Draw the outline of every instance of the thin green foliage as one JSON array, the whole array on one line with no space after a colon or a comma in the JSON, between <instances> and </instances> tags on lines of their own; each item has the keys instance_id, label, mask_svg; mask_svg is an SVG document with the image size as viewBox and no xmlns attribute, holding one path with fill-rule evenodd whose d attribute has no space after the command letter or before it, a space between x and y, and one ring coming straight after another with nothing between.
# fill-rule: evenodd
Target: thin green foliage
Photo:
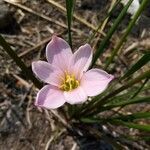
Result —
<instances>
[{"instance_id":1,"label":"thin green foliage","mask_svg":"<svg viewBox=\"0 0 150 150\"><path fill-rule=\"evenodd\" d=\"M129 100L125 99L121 101L117 102L114 103L114 101L112 105L111 103L106 105L106 106L101 108L101 111L108 110L112 109L112 108L124 106L133 104L142 103L146 103L144 102L149 103L150 103L150 97L139 97L141 98L127 99Z\"/></svg>"},{"instance_id":2,"label":"thin green foliage","mask_svg":"<svg viewBox=\"0 0 150 150\"><path fill-rule=\"evenodd\" d=\"M82 114L89 114L87 115L91 114L90 115L94 114L92 115L99 113L100 109L101 106L107 103L111 100L111 98L123 91L129 88L130 87L131 87L135 84L146 78L150 78L150 70L149 70L145 72L134 79L133 79L126 83L121 87L111 92L107 95L102 98L100 98L100 99L95 102L97 103L95 103L90 107L86 109L86 107L82 112ZM97 110L94 110L95 109Z\"/></svg>"},{"instance_id":3,"label":"thin green foliage","mask_svg":"<svg viewBox=\"0 0 150 150\"><path fill-rule=\"evenodd\" d=\"M102 42L100 43L99 47L96 51L94 56L93 59L91 67L92 68L99 57L104 51L105 48L107 47L108 43L110 40L113 34L116 30L122 20L126 14L127 11L133 0L129 0L129 1L125 7L123 9L117 18L114 22L112 26L108 32L106 36Z\"/></svg>"},{"instance_id":4,"label":"thin green foliage","mask_svg":"<svg viewBox=\"0 0 150 150\"><path fill-rule=\"evenodd\" d=\"M140 112L136 113L128 115L122 115L117 117L113 117L113 119L117 119L125 121L129 121L127 122L131 121L130 122L134 120L135 120L139 119L137 120L142 119L150 119L150 112Z\"/></svg>"},{"instance_id":5,"label":"thin green foliage","mask_svg":"<svg viewBox=\"0 0 150 150\"><path fill-rule=\"evenodd\" d=\"M91 124L96 123L103 123L101 124L105 123L109 122L109 123L117 125L121 125L125 126L129 128L132 128L140 130L149 132L150 130L150 125L144 125L138 124L131 122L126 121L128 120L124 121L120 119L122 118L115 119L117 118L106 119L92 118L81 118L81 121L87 123L93 123ZM128 116L121 117L124 119L128 119L130 118L131 120L137 119L150 118L150 113L142 113L138 114L135 114ZM132 116L132 119L131 118Z\"/></svg>"},{"instance_id":6,"label":"thin green foliage","mask_svg":"<svg viewBox=\"0 0 150 150\"><path fill-rule=\"evenodd\" d=\"M132 86L132 88L123 94L120 95L120 94L117 96L112 97L109 102L104 105L107 106L115 104L115 105L121 102L127 101L127 99L128 97L128 100L137 99L143 97L143 94L139 96L133 97L134 93L135 95L134 91L138 92L135 90L139 87L135 86ZM148 85L144 87L140 90L141 92L142 93L150 89L150 85Z\"/></svg>"},{"instance_id":7,"label":"thin green foliage","mask_svg":"<svg viewBox=\"0 0 150 150\"><path fill-rule=\"evenodd\" d=\"M5 52L7 52L9 55L14 61L21 69L25 76L32 81L37 88L41 88L42 86L42 84L36 79L31 70L28 69L24 63L17 55L14 51L5 40L0 34L0 44L3 48Z\"/></svg>"},{"instance_id":8,"label":"thin green foliage","mask_svg":"<svg viewBox=\"0 0 150 150\"><path fill-rule=\"evenodd\" d=\"M97 28L89 38L88 37L87 43L90 43L93 39L95 37L96 33L98 33L99 30L103 24L103 23L106 19L110 17L115 10L117 5L119 4L121 0L118 0L114 5L112 8L105 17L102 22L102 23L99 24Z\"/></svg>"},{"instance_id":9,"label":"thin green foliage","mask_svg":"<svg viewBox=\"0 0 150 150\"><path fill-rule=\"evenodd\" d=\"M101 100L96 104L100 103L99 104L103 101L103 104L105 100L106 101L110 98L118 94L126 89L128 89L128 88L133 86L135 84L146 78L150 78L150 70L147 71L145 71L145 72L141 74L137 77L134 79L130 80L130 81L125 83L123 86L108 94L106 97L102 98L102 100Z\"/></svg>"},{"instance_id":10,"label":"thin green foliage","mask_svg":"<svg viewBox=\"0 0 150 150\"><path fill-rule=\"evenodd\" d=\"M121 79L124 79L128 77L140 69L146 64L150 61L150 53L149 52L147 53L140 58L141 59L137 61L124 75Z\"/></svg>"},{"instance_id":11,"label":"thin green foliage","mask_svg":"<svg viewBox=\"0 0 150 150\"><path fill-rule=\"evenodd\" d=\"M136 22L143 11L148 4L149 2L149 0L143 0L138 10L135 15L134 15L132 20L130 22L125 32L121 38L119 43L118 43L116 47L112 52L110 57L106 63L105 68L106 70L114 58L117 54L121 47L125 41L127 37L131 31Z\"/></svg>"},{"instance_id":12,"label":"thin green foliage","mask_svg":"<svg viewBox=\"0 0 150 150\"><path fill-rule=\"evenodd\" d=\"M133 94L131 98L133 99L135 97L139 94L144 87L145 85L149 80L149 78L146 78L145 80L135 93Z\"/></svg>"},{"instance_id":13,"label":"thin green foliage","mask_svg":"<svg viewBox=\"0 0 150 150\"><path fill-rule=\"evenodd\" d=\"M80 121L87 123L107 123L109 121L118 119L117 120L127 121L130 122L135 120L144 119L150 119L150 112L138 112L140 113L135 113L128 115L121 115L120 113L120 115L116 117L107 118L103 117L105 118L97 117L90 117L86 118L86 117L80 119Z\"/></svg>"},{"instance_id":14,"label":"thin green foliage","mask_svg":"<svg viewBox=\"0 0 150 150\"><path fill-rule=\"evenodd\" d=\"M75 0L66 0L66 4L67 16L68 30L68 37L70 46L72 47L72 41L71 28L72 20L73 16L72 18L73 14L73 12Z\"/></svg>"},{"instance_id":15,"label":"thin green foliage","mask_svg":"<svg viewBox=\"0 0 150 150\"><path fill-rule=\"evenodd\" d=\"M127 135L122 135L123 137L124 138L132 142L133 141L138 141L136 142L143 141L150 141L150 137L148 136L140 135L139 137L135 137Z\"/></svg>"},{"instance_id":16,"label":"thin green foliage","mask_svg":"<svg viewBox=\"0 0 150 150\"><path fill-rule=\"evenodd\" d=\"M81 118L80 117L80 121L86 123L91 123L89 124L93 123L91 124L96 123L100 123L104 122L102 123L106 122L104 120L100 118L88 117L87 118L85 117Z\"/></svg>"},{"instance_id":17,"label":"thin green foliage","mask_svg":"<svg viewBox=\"0 0 150 150\"><path fill-rule=\"evenodd\" d=\"M143 125L130 122L126 122L118 119L116 119L109 121L109 122L116 125L123 125L129 128L132 128L144 131L150 132L150 125Z\"/></svg>"},{"instance_id":18,"label":"thin green foliage","mask_svg":"<svg viewBox=\"0 0 150 150\"><path fill-rule=\"evenodd\" d=\"M138 119L148 118L146 119L150 118L150 113L148 112L142 112L136 113L129 115L124 115L120 114L114 117L114 116L106 118L93 118L93 116L97 116L98 113L105 111L110 110L116 107L123 107L127 105L142 103L149 103L150 97L146 96L141 97L141 95L137 97L137 96L144 88L150 77L150 71L148 70L136 77L136 78L132 79L125 83L120 87L115 89L116 90L110 90L113 92L105 92L93 98L93 100L77 108L73 107L72 106L71 111L69 111L71 118L74 117L79 120L83 122L90 123L107 123L107 122L118 125L123 125L130 128L133 128L145 131L150 131L150 126L148 125L140 125L136 123L131 122ZM99 57L104 51L117 28L125 16L127 11L133 0L129 0L127 4L123 9L117 18L114 22L103 41L100 43L99 47L94 56L93 61L91 67L93 67L93 66ZM143 0L141 4L139 9L130 22L126 30L118 44L116 46L111 55L111 56L106 63L105 68L109 67L110 64L119 51L124 42L131 31L132 28L135 24L140 15L146 6L148 2L147 0ZM125 78L129 77L149 62L149 54L147 53L137 62L129 69L121 79L125 79ZM71 23L73 10L73 1L68 1L66 0L67 15L68 23L68 31L69 43L72 47L71 27ZM106 15L105 19L107 19L112 13L115 9L115 8L120 1L117 1L111 11ZM95 35L99 30L101 26L101 24L89 39L90 43L91 42ZM137 83L145 79L145 80L137 89L137 86L133 86ZM121 94L119 93L123 94L120 97L115 95ZM123 91L127 92L124 94L120 93ZM132 88L133 89L129 91L128 88Z\"/></svg>"}]
</instances>

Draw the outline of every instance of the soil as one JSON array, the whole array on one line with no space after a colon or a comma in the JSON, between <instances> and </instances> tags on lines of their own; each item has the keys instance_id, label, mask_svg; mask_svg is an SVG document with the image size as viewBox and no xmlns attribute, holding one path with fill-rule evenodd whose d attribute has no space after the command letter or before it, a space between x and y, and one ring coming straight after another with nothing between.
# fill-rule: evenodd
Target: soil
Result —
<instances>
[{"instance_id":1,"label":"soil","mask_svg":"<svg viewBox=\"0 0 150 150\"><path fill-rule=\"evenodd\" d=\"M35 97L38 90L33 85L10 58L0 47L0 89L1 93L0 98L0 150L49 150L76 150L80 149L85 150L109 150L113 149L110 139L109 140L104 137L98 141L94 136L94 138L87 134L88 130L83 134L87 136L79 136L75 137L63 126L55 115L50 111L43 110L34 106ZM14 5L6 2L1 5L5 10L0 9L4 14L1 18L2 12L0 15L0 20L7 21L1 26L0 24L0 32L14 50L23 60L29 68L33 60L45 59L45 46L48 42L54 33L67 40L67 28L62 26L66 25L66 15L60 11L61 10L47 1L41 0L25 0ZM116 78L122 75L141 55L146 50L150 49L150 19L149 6L144 12L129 36L126 43L123 47L123 52L118 59L116 59L110 67L109 72L115 75ZM110 6L110 0L105 0L101 1L97 0L92 1L88 0L83 1L77 0L75 10L76 14L90 23L95 27L104 19ZM74 18L72 35L73 39L73 47L74 51L80 46L86 43L87 40L93 32L92 28L75 19ZM129 22L131 16L127 15L125 19L113 37L105 53L100 58L98 65L102 67L102 65L110 55L111 50L119 39ZM106 125L109 131L110 136L114 133L118 135L126 133L134 137L140 133L136 130L131 130L119 126L115 127L111 125ZM150 149L148 142L141 141L137 142L129 143L124 139L119 139L125 144L124 149L133 149L146 150ZM150 107L145 105L134 105L123 110L125 114L142 110L150 111ZM120 4L116 10L110 18L110 21L104 31L107 32L112 22L117 16L123 6ZM98 47L98 39L103 39L104 35L100 34L90 43L94 50ZM60 0L54 1L65 7L64 1ZM102 128L93 125L101 132ZM83 127L79 126L77 128L82 132ZM38 14L42 14L48 18L44 17ZM30 8L34 13L29 11ZM137 43L138 47L134 45ZM132 45L135 48L131 48ZM143 70L148 68L143 68Z\"/></svg>"}]
</instances>

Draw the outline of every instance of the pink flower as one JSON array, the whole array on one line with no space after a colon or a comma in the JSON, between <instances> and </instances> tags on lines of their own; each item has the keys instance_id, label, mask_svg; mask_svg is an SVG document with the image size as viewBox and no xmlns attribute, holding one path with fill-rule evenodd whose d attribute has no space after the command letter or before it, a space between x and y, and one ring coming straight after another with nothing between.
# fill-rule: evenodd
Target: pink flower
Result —
<instances>
[{"instance_id":1,"label":"pink flower","mask_svg":"<svg viewBox=\"0 0 150 150\"><path fill-rule=\"evenodd\" d=\"M46 57L49 62L41 61L37 61L32 63L32 69L36 76L47 84L38 92L36 99L35 105L38 106L50 109L54 109L62 106L66 102L70 104L75 104L82 103L86 101L88 96L95 96L103 92L107 87L109 83L113 78L113 76L102 70L98 69L92 69L87 71L90 64L92 60L92 50L90 45L86 44L82 46L73 54L70 47L67 42L57 36L53 36L51 41L48 44L46 48Z\"/></svg>"}]
</instances>

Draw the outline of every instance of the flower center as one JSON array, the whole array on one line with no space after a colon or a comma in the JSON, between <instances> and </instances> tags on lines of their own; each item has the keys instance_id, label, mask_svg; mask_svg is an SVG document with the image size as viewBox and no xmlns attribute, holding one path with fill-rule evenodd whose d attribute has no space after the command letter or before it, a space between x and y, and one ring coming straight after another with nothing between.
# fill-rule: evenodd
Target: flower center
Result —
<instances>
[{"instance_id":1,"label":"flower center","mask_svg":"<svg viewBox=\"0 0 150 150\"><path fill-rule=\"evenodd\" d=\"M71 75L67 74L66 73L65 78L62 79L63 81L60 87L61 90L66 91L70 91L78 87L79 85L79 81L77 80L76 79L74 75Z\"/></svg>"}]
</instances>

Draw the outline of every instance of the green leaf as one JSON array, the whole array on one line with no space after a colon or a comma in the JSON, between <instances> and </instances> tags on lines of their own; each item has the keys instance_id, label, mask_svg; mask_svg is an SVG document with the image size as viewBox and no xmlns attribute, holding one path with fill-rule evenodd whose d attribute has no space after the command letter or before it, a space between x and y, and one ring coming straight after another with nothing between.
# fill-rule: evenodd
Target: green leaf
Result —
<instances>
[{"instance_id":1,"label":"green leaf","mask_svg":"<svg viewBox=\"0 0 150 150\"><path fill-rule=\"evenodd\" d=\"M106 47L107 47L108 43L111 38L113 34L116 30L120 23L124 17L129 7L133 0L129 0L129 1L125 7L123 9L117 18L114 22L112 26L108 32L106 36L102 42L100 43L99 47L96 51L95 55L94 55L91 67L93 67L93 66L99 57L103 52Z\"/></svg>"},{"instance_id":2,"label":"green leaf","mask_svg":"<svg viewBox=\"0 0 150 150\"><path fill-rule=\"evenodd\" d=\"M73 13L74 5L75 1L73 0L66 0L66 5L67 15L68 29L68 37L70 46L72 47L72 41L71 30L71 26Z\"/></svg>"},{"instance_id":3,"label":"green leaf","mask_svg":"<svg viewBox=\"0 0 150 150\"><path fill-rule=\"evenodd\" d=\"M95 123L99 123L103 121L99 118L95 118L89 117L87 118L82 118L79 120L85 123L93 123L91 124Z\"/></svg>"},{"instance_id":4,"label":"green leaf","mask_svg":"<svg viewBox=\"0 0 150 150\"><path fill-rule=\"evenodd\" d=\"M41 88L42 86L41 82L38 82L40 81L36 79L31 70L28 69L25 64L17 55L12 49L2 36L0 34L0 44L3 48L5 52L6 51L9 55L14 61L21 69L25 76L32 81L37 88Z\"/></svg>"},{"instance_id":5,"label":"green leaf","mask_svg":"<svg viewBox=\"0 0 150 150\"><path fill-rule=\"evenodd\" d=\"M147 97L136 98L128 100L119 101L118 103L116 102L115 104L113 101L113 104L108 104L104 107L100 110L102 111L103 109L103 111L105 110L109 110L113 108L118 107L129 105L134 104L147 102L148 103L149 102L150 104L150 96L145 96Z\"/></svg>"},{"instance_id":6,"label":"green leaf","mask_svg":"<svg viewBox=\"0 0 150 150\"><path fill-rule=\"evenodd\" d=\"M106 100L108 102L110 100L107 100L114 96L118 94L126 89L128 89L128 88L133 86L135 84L146 78L150 78L150 70L147 71L145 71L145 72L141 74L137 77L134 79L133 79L126 83L121 87L111 92L107 95L97 102L96 106L100 106L100 105L105 103Z\"/></svg>"},{"instance_id":7,"label":"green leaf","mask_svg":"<svg viewBox=\"0 0 150 150\"><path fill-rule=\"evenodd\" d=\"M114 104L119 103L125 100L125 102L128 96L128 100L130 100L134 98L132 94L134 93L135 95L134 91L138 92L135 90L139 87L133 87L125 93L117 96L115 96L110 99L110 103L109 101L106 105ZM141 92L144 92L150 89L150 85L148 85L144 87L141 89Z\"/></svg>"},{"instance_id":8,"label":"green leaf","mask_svg":"<svg viewBox=\"0 0 150 150\"><path fill-rule=\"evenodd\" d=\"M150 141L150 137L148 135L147 137L143 135L140 135L135 137L127 135L123 134L125 135L121 135L122 138L130 141Z\"/></svg>"},{"instance_id":9,"label":"green leaf","mask_svg":"<svg viewBox=\"0 0 150 150\"><path fill-rule=\"evenodd\" d=\"M109 18L113 13L114 12L116 7L120 2L122 0L118 0L114 5L110 11L109 11L107 15L106 13L106 15L102 22L99 24L97 28L89 38L88 37L87 43L90 43L95 36L97 32L98 33L99 30L103 24L105 20Z\"/></svg>"},{"instance_id":10,"label":"green leaf","mask_svg":"<svg viewBox=\"0 0 150 150\"><path fill-rule=\"evenodd\" d=\"M136 92L135 91L131 98L133 98L137 96L142 90L147 82L148 82L149 78L145 79L145 80Z\"/></svg>"},{"instance_id":11,"label":"green leaf","mask_svg":"<svg viewBox=\"0 0 150 150\"><path fill-rule=\"evenodd\" d=\"M122 45L126 39L128 35L131 31L137 20L141 14L142 12L148 4L149 2L149 0L143 0L142 3L141 3L139 8L135 15L134 15L132 20L130 22L125 32L121 38L119 43L118 43L116 47L112 52L110 57L106 63L105 68L106 70L107 68L110 64L114 58L116 56Z\"/></svg>"},{"instance_id":12,"label":"green leaf","mask_svg":"<svg viewBox=\"0 0 150 150\"><path fill-rule=\"evenodd\" d=\"M137 61L124 75L121 79L124 79L128 77L134 73L141 68L150 61L150 53L149 52L147 53L140 58L141 59Z\"/></svg>"},{"instance_id":13,"label":"green leaf","mask_svg":"<svg viewBox=\"0 0 150 150\"><path fill-rule=\"evenodd\" d=\"M136 113L128 115L122 115L118 117L114 117L113 119L117 119L125 121L129 121L127 122L131 121L130 122L134 120L141 119L149 118L150 120L150 112L140 112Z\"/></svg>"},{"instance_id":14,"label":"green leaf","mask_svg":"<svg viewBox=\"0 0 150 150\"><path fill-rule=\"evenodd\" d=\"M86 109L85 107L85 109L83 113L84 114L80 113L83 115L83 114L88 115L96 114L102 111L102 109L101 109L104 104L106 104L111 101L111 98L123 91L129 88L130 87L131 87L135 84L146 78L150 78L150 70L147 71L141 74L137 77L134 79L133 79L126 83L124 85L117 89L111 92L107 95L100 99L96 101L97 102L93 104L90 108L91 109Z\"/></svg>"},{"instance_id":15,"label":"green leaf","mask_svg":"<svg viewBox=\"0 0 150 150\"><path fill-rule=\"evenodd\" d=\"M106 118L94 117L85 117L80 119L80 121L87 123L106 123L112 120L116 120L129 121L127 122L131 121L130 122L134 120L140 119L144 119L148 118L146 119L150 118L150 112L139 112L141 113L136 113L129 115L120 115L116 117L107 118L106 120Z\"/></svg>"},{"instance_id":16,"label":"green leaf","mask_svg":"<svg viewBox=\"0 0 150 150\"><path fill-rule=\"evenodd\" d=\"M115 119L108 122L110 122L110 123L118 125L122 125L128 127L128 128L132 128L145 131L150 132L150 125L142 125L129 122L125 122L120 120Z\"/></svg>"}]
</instances>

